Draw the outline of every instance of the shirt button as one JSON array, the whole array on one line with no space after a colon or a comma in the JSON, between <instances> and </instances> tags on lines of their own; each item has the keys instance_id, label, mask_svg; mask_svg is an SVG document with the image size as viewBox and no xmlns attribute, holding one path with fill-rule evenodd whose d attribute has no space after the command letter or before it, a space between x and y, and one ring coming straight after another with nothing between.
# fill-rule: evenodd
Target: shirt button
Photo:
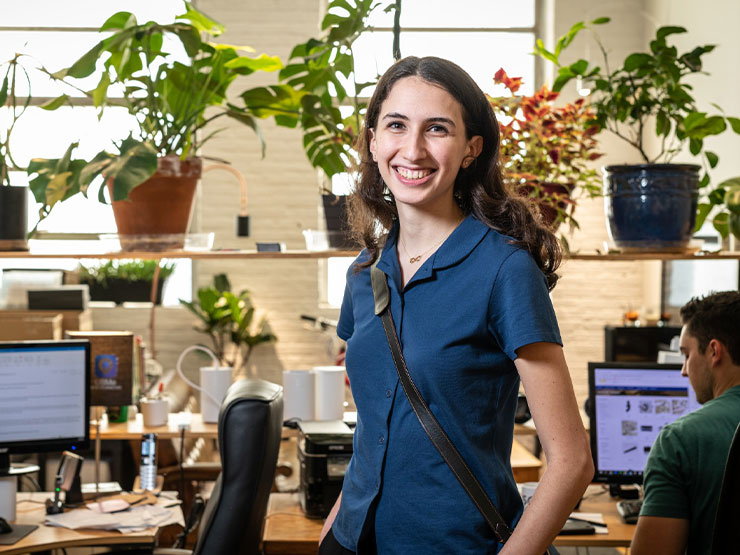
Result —
<instances>
[{"instance_id":1,"label":"shirt button","mask_svg":"<svg viewBox=\"0 0 740 555\"><path fill-rule=\"evenodd\" d=\"M384 444L385 440L384 436L381 435L378 441L380 445Z\"/></svg>"},{"instance_id":2,"label":"shirt button","mask_svg":"<svg viewBox=\"0 0 740 555\"><path fill-rule=\"evenodd\" d=\"M392 393L393 392L389 389L387 389L385 393L386 397L389 398L391 397Z\"/></svg>"}]
</instances>

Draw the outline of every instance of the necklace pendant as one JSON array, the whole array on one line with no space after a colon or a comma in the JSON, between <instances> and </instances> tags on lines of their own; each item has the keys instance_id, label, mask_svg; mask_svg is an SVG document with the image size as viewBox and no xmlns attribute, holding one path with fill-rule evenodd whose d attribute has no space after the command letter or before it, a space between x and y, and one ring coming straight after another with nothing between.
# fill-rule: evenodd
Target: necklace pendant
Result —
<instances>
[{"instance_id":1,"label":"necklace pendant","mask_svg":"<svg viewBox=\"0 0 740 555\"><path fill-rule=\"evenodd\" d=\"M414 257L412 257L409 259L409 263L412 264L419 262L421 259L421 255Z\"/></svg>"}]
</instances>

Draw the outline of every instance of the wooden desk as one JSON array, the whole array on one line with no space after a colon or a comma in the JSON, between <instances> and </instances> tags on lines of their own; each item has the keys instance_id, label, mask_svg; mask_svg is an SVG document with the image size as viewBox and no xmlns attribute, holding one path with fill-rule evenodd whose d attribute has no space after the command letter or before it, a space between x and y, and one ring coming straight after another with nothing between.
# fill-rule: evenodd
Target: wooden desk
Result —
<instances>
[{"instance_id":1,"label":"wooden desk","mask_svg":"<svg viewBox=\"0 0 740 555\"><path fill-rule=\"evenodd\" d=\"M265 555L315 555L318 551L318 541L324 520L306 518L300 507L298 494L273 493L270 497L263 534L263 550ZM609 497L607 492L592 496L593 492L602 490L600 486L591 486L579 510L585 512L601 512L608 527L608 534L598 534L582 536L574 535L558 536L554 542L556 546L572 546L629 547L636 525L623 524L618 514L615 501Z\"/></svg>"},{"instance_id":2,"label":"wooden desk","mask_svg":"<svg viewBox=\"0 0 740 555\"><path fill-rule=\"evenodd\" d=\"M12 524L32 524L40 526L13 545L0 545L0 555L15 555L61 548L74 547L120 545L125 544L154 545L159 528L151 528L143 531L123 534L116 531L90 530L73 530L65 528L44 526L45 510L44 500L53 494L46 492L18 492L17 497L16 519Z\"/></svg>"},{"instance_id":3,"label":"wooden desk","mask_svg":"<svg viewBox=\"0 0 740 555\"><path fill-rule=\"evenodd\" d=\"M540 471L543 463L529 451L525 448L514 438L512 445L512 450L510 459L514 477L516 482L521 483L538 481L540 476Z\"/></svg>"},{"instance_id":4,"label":"wooden desk","mask_svg":"<svg viewBox=\"0 0 740 555\"><path fill-rule=\"evenodd\" d=\"M167 426L151 427L144 427L141 413L136 415L136 419L118 423L111 423L104 420L101 425L100 436L102 440L122 440L141 439L142 433L156 433L159 439L166 439L179 438L181 433L178 427L178 413L169 413ZM218 438L218 425L214 423L204 423L200 413L192 413L189 428L185 433L186 437L197 438ZM96 439L96 427L91 423L90 432L92 441Z\"/></svg>"}]
</instances>

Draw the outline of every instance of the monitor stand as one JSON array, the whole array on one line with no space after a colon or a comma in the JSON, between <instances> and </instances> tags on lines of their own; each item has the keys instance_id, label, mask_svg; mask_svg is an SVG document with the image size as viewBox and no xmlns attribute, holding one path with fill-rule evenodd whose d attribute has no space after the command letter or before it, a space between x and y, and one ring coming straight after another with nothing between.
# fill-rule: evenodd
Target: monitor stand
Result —
<instances>
[{"instance_id":1,"label":"monitor stand","mask_svg":"<svg viewBox=\"0 0 740 555\"><path fill-rule=\"evenodd\" d=\"M640 492L639 487L635 484L631 484L626 486L626 487L621 484L615 484L611 483L613 484L609 484L609 488L610 496L614 498L629 499L638 499Z\"/></svg>"}]
</instances>

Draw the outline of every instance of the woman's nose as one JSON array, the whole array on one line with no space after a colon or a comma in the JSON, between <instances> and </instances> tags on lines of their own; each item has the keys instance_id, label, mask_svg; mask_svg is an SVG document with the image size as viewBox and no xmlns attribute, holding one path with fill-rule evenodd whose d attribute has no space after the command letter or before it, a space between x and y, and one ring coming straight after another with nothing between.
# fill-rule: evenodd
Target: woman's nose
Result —
<instances>
[{"instance_id":1,"label":"woman's nose","mask_svg":"<svg viewBox=\"0 0 740 555\"><path fill-rule=\"evenodd\" d=\"M405 158L410 161L420 160L426 155L426 147L424 139L422 135L414 133L409 133L405 138L402 149L402 153Z\"/></svg>"}]
</instances>

